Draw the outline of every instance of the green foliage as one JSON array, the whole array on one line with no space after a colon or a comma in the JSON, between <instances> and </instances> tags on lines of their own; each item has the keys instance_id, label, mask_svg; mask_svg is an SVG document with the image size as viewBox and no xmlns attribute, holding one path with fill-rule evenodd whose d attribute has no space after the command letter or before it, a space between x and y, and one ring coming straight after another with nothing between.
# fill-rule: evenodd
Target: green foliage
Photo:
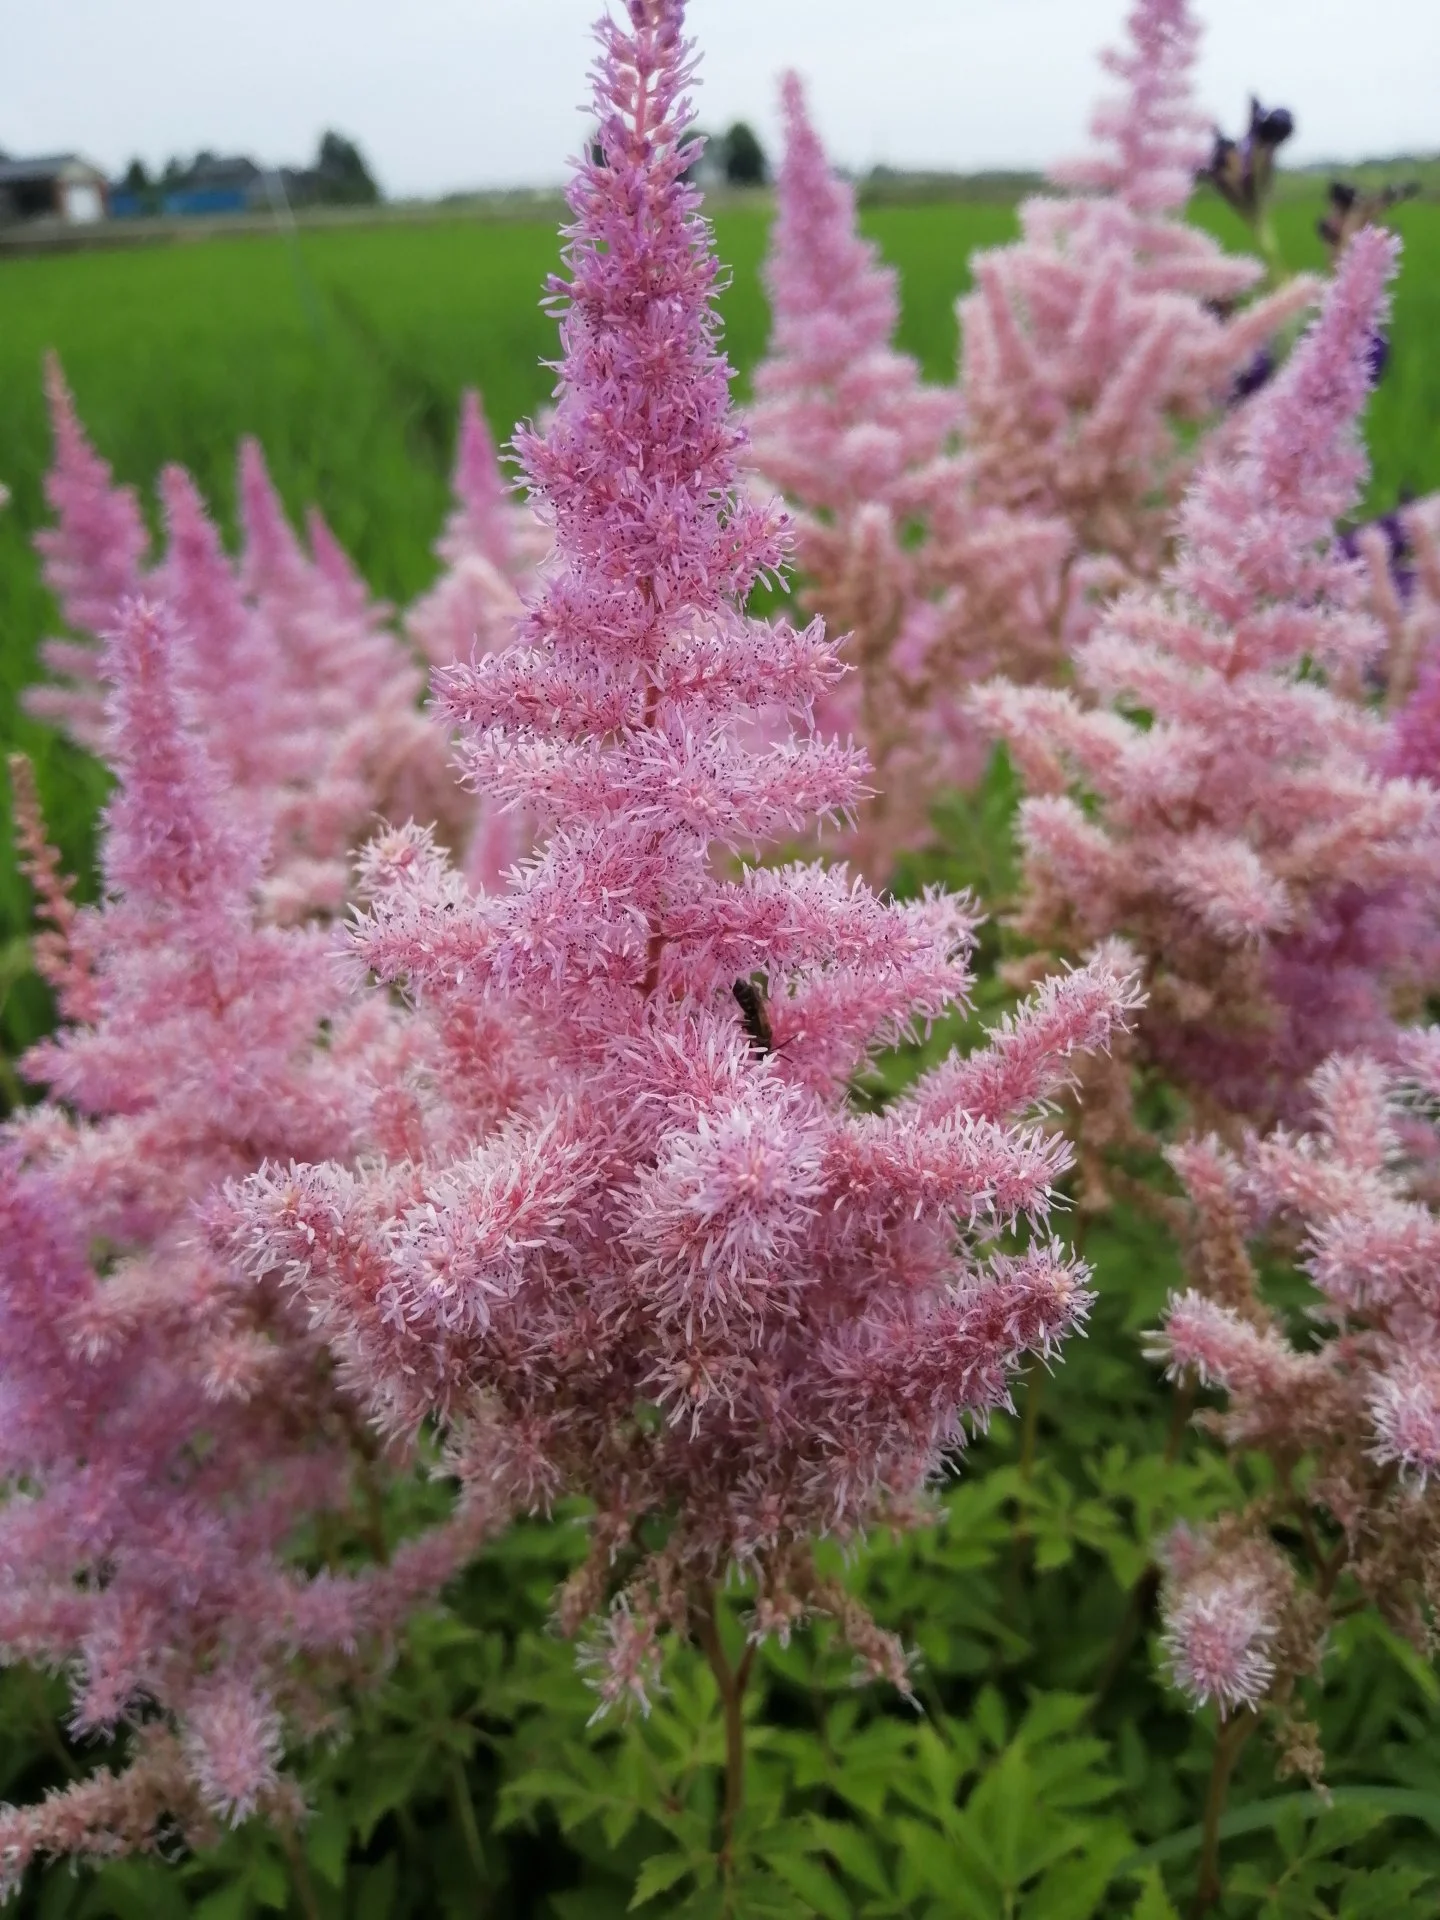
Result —
<instances>
[{"instance_id":1,"label":"green foliage","mask_svg":"<svg viewBox=\"0 0 1440 1920\"><path fill-rule=\"evenodd\" d=\"M1195 1720L1158 1678L1151 1547L1172 1524L1244 1498L1225 1460L1182 1426L1135 1340L1179 1277L1174 1249L1159 1228L1121 1207L1085 1232L1100 1291L1091 1333L1053 1374L1031 1373L1015 1413L975 1439L923 1531L873 1541L852 1565L830 1564L916 1652L913 1703L854 1680L826 1624L760 1652L745 1700L748 1774L727 1876L719 1858L726 1741L714 1678L696 1649L678 1650L648 1719L597 1723L573 1653L547 1626L550 1593L581 1554L573 1511L507 1534L465 1575L448 1613L415 1623L383 1688L353 1701L349 1739L304 1757L313 1815L299 1836L246 1827L205 1856L38 1875L21 1908L49 1920L191 1912L213 1920L257 1920L270 1911L316 1920L475 1914L616 1920L622 1915L863 1916L871 1920L1176 1920L1193 1885L1213 1724ZM1243 1757L1223 1827L1227 1881L1221 1920L1422 1920L1440 1904L1440 1688L1431 1669L1363 1615L1344 1624L1325 1686L1306 1702L1323 1727L1334 1797L1275 1789L1273 1758L1256 1740ZM51 1743L59 1689L20 1669L0 1680L0 1793L20 1797L91 1761ZM967 885L1005 869L1010 774L998 761L979 797L944 815L949 841L925 875ZM744 1643L745 1594L733 1592L721 1623L732 1662ZM920 1050L885 1067L892 1088L915 1070Z\"/></svg>"},{"instance_id":2,"label":"green foliage","mask_svg":"<svg viewBox=\"0 0 1440 1920\"><path fill-rule=\"evenodd\" d=\"M269 1912L322 1920L478 1915L604 1920L625 1915L961 1916L963 1920L1177 1920L1191 1897L1214 1724L1193 1718L1158 1678L1152 1548L1169 1527L1244 1498L1248 1485L1175 1412L1137 1343L1179 1277L1174 1247L1153 1224L1123 1207L1083 1228L1099 1291L1089 1338L1023 1383L1016 1412L975 1438L923 1531L870 1542L842 1576L916 1651L915 1702L859 1688L825 1625L759 1654L746 1696L749 1764L728 1878L719 1860L725 1741L714 1679L696 1651L680 1651L648 1721L590 1723L593 1699L548 1623L550 1594L582 1551L574 1513L517 1528L470 1568L445 1613L415 1623L382 1687L351 1702L347 1741L319 1741L301 1759L312 1815L297 1835L245 1826L212 1852L33 1875L17 1910L47 1920L256 1920ZM549 227L456 225L308 234L298 249L252 239L181 249L0 261L0 454L15 502L0 519L0 735L33 751L67 861L86 872L103 775L16 714L50 612L30 552L47 449L37 367L45 344L60 346L93 436L124 478L148 486L164 459L182 459L229 518L235 439L258 432L292 508L316 498L380 592L409 597L430 579L460 386L479 383L498 431L545 399L553 329L535 302L556 246ZM1225 1819L1225 1920L1421 1920L1440 1911L1440 1687L1431 1668L1372 1619L1344 1622L1324 1682L1304 1702L1321 1724L1334 1798L1276 1785L1272 1756L1253 1740L1240 1762ZM1417 205L1401 211L1409 251L1397 309L1395 360L1372 409L1376 504L1440 483L1440 371L1426 348L1440 321L1440 216ZM903 272L906 344L941 378L955 356L954 301L970 250L1012 230L1007 207L953 204L884 209L866 220ZM900 884L972 886L993 916L1012 893L1014 776L998 757L978 794L939 810L935 851L909 863ZM63 1741L64 1684L17 1668L0 1676L0 1797L24 1800L105 1757ZM731 350L743 369L763 347L762 215L737 212L719 222ZM50 1007L26 965L23 890L0 852L0 1021L8 1050L45 1029ZM994 918L983 932L978 1009L881 1062L860 1094L879 1102L1005 1005L993 968L1008 939ZM1296 265L1311 263L1314 204L1282 205L1282 235ZM734 1659L744 1638L745 1593L734 1592L721 1625Z\"/></svg>"}]
</instances>

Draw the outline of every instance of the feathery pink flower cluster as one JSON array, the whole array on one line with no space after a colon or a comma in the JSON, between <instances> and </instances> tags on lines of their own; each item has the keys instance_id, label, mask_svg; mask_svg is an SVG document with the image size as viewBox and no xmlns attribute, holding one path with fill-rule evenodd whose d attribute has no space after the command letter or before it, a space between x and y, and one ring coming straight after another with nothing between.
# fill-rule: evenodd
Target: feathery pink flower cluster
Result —
<instances>
[{"instance_id":1,"label":"feathery pink flower cluster","mask_svg":"<svg viewBox=\"0 0 1440 1920\"><path fill-rule=\"evenodd\" d=\"M1043 1230L1067 1147L1032 1118L1079 1049L1103 1046L1134 1000L1131 984L1107 956L1053 984L974 1058L941 1067L883 1116L851 1111L845 1085L868 1051L965 999L971 910L951 897L887 906L838 868L730 866L728 857L859 802L865 763L805 724L839 670L823 629L749 620L739 611L754 581L782 561L781 521L745 492L714 303L718 269L686 172L691 60L679 0L627 0L626 20L597 27L596 146L572 178L564 275L552 284L565 351L553 424L517 438L532 494L556 530L555 556L512 644L437 674L441 709L468 734L468 777L490 799L530 811L543 836L504 894L471 894L422 832L388 835L373 852L355 949L437 1018L494 1011L524 1039L532 1077L503 1127L447 1161L278 1168L234 1191L232 1236L258 1275L286 1274L387 1426L402 1433L435 1416L449 1429L456 1467L492 1504L542 1506L564 1491L594 1502L592 1553L560 1604L565 1629L604 1618L594 1653L603 1698L648 1697L664 1625L705 1636L716 1586L737 1566L755 1582L757 1636L816 1609L834 1612L867 1666L905 1684L904 1655L810 1567L807 1541L907 1514L942 1454L998 1405L1023 1354L1050 1355L1085 1316L1087 1271ZM799 731L758 743L749 717L763 709L796 715ZM991 1250L993 1235L1029 1222L1008 1253ZM641 1523L664 1516L664 1545L645 1543Z\"/></svg>"},{"instance_id":2,"label":"feathery pink flower cluster","mask_svg":"<svg viewBox=\"0 0 1440 1920\"><path fill-rule=\"evenodd\" d=\"M1371 229L1347 248L1318 322L1253 406L1237 443L1208 458L1178 515L1179 549L1159 588L1118 598L1075 657L1080 693L992 684L976 695L978 711L1009 745L1029 790L1020 819L1026 867L1020 929L1052 951L1069 954L1119 934L1143 955L1151 999L1139 1033L1146 1059L1190 1095L1213 1124L1285 1114L1320 1061L1336 1049L1388 1049L1399 997L1433 977L1440 790L1383 773L1388 735L1382 718L1346 696L1381 650L1384 635L1363 610L1364 575L1333 540L1334 521L1353 506L1365 464L1356 424L1368 391L1367 342L1383 310L1397 243Z\"/></svg>"},{"instance_id":3,"label":"feathery pink flower cluster","mask_svg":"<svg viewBox=\"0 0 1440 1920\"><path fill-rule=\"evenodd\" d=\"M87 442L57 365L47 371L57 455L46 487L58 524L39 536L47 577L67 625L82 638L47 642L43 658L62 683L31 689L27 705L91 751L103 751L106 736L100 643L126 597L142 593L165 606L190 638L181 669L211 756L268 828L274 853L266 879L269 912L279 920L341 909L347 896L350 852L379 816L419 814L462 843L472 824L447 775L447 739L419 710L421 674L316 510L310 516L308 556L288 524L255 442L241 449L239 495L244 544L238 565L229 560L192 479L179 467L168 467L159 480L168 540L162 558L147 566L147 535L133 489L114 486L109 469Z\"/></svg>"},{"instance_id":4,"label":"feathery pink flower cluster","mask_svg":"<svg viewBox=\"0 0 1440 1920\"><path fill-rule=\"evenodd\" d=\"M1262 271L1257 261L1233 258L1180 217L1208 142L1189 90L1197 33L1184 0L1140 0L1130 18L1131 47L1106 59L1126 90L1095 115L1096 152L1055 174L1056 185L1080 190L1025 203L1019 242L975 255L975 290L961 302L962 356L958 389L928 389L892 343L898 316L894 278L856 231L853 191L829 171L793 75L785 84L787 138L769 272L775 319L770 355L757 371L753 426L757 467L794 504L804 603L850 634L846 658L857 670L820 709L821 724L862 740L878 776L849 847L876 878L886 878L898 850L924 839L938 790L974 781L983 757L964 687L997 670L1019 684L1061 679L1068 649L1091 628L1098 600L1129 581L1156 576L1170 552L1174 508L1192 467L1195 427L1218 420L1238 373L1313 296L1301 280L1240 309Z\"/></svg>"},{"instance_id":5,"label":"feathery pink flower cluster","mask_svg":"<svg viewBox=\"0 0 1440 1920\"><path fill-rule=\"evenodd\" d=\"M1239 307L1263 272L1258 261L1226 255L1215 241L1180 217L1210 142L1190 91L1198 31L1187 0L1137 0L1128 19L1129 47L1104 57L1123 89L1093 117L1093 153L1054 171L1055 185L1077 191L1025 201L1018 242L974 256L975 288L959 304L962 340L960 387L964 439L982 503L1064 519L1088 565L1084 582L1093 591L1157 575L1169 555L1173 512L1191 472L1194 427L1216 418L1240 372L1313 297L1308 283L1298 281Z\"/></svg>"},{"instance_id":6,"label":"feathery pink flower cluster","mask_svg":"<svg viewBox=\"0 0 1440 1920\"><path fill-rule=\"evenodd\" d=\"M369 1503L381 1488L379 1451L306 1318L275 1286L245 1287L205 1246L196 1210L219 1185L277 1155L352 1157L360 1149L394 1151L407 1071L442 1051L431 1037L401 1030L378 1003L349 1012L319 931L256 924L255 903L266 869L266 831L201 734L187 642L161 603L123 600L99 664L108 691L106 755L119 780L103 825L104 905L78 911L70 904L23 772L16 785L23 849L50 932L37 957L57 990L66 1024L21 1063L49 1097L0 1131L0 1656L73 1671L75 1733L113 1741L117 1763L31 1807L0 1810L0 1890L40 1854L107 1854L159 1843L176 1822L195 1841L258 1809L291 1819L301 1800L279 1771L286 1734L311 1732L335 1715L334 1682L368 1668L388 1637L473 1548L483 1516L476 1507L387 1555ZM328 1517L339 1541L360 1537L372 1558L364 1573L308 1569L291 1551L299 1529Z\"/></svg>"},{"instance_id":7,"label":"feathery pink flower cluster","mask_svg":"<svg viewBox=\"0 0 1440 1920\"><path fill-rule=\"evenodd\" d=\"M855 669L817 710L822 727L860 739L875 770L875 788L845 849L878 881L888 878L897 851L924 839L934 798L944 786L974 782L982 757L975 729L958 698L965 683L1000 668L1022 677L1050 678L1060 653L1070 533L1063 522L982 505L975 499L970 465L954 453L959 407L955 390L924 386L914 361L892 345L899 318L896 278L857 231L853 188L832 173L807 114L799 79L791 74L782 87L787 132L767 274L775 319L769 353L754 374L757 399L749 418L757 469L791 504L803 603L846 637L842 657Z\"/></svg>"},{"instance_id":8,"label":"feathery pink flower cluster","mask_svg":"<svg viewBox=\"0 0 1440 1920\"><path fill-rule=\"evenodd\" d=\"M1172 1375L1224 1393L1225 1409L1208 1417L1227 1448L1267 1454L1274 1464L1274 1489L1200 1535L1182 1533L1171 1545L1164 1609L1171 1670L1197 1701L1216 1699L1223 1709L1272 1704L1286 1717L1296 1678L1318 1668L1332 1611L1355 1592L1422 1650L1429 1646L1426 1614L1440 1602L1440 1229L1432 1195L1433 1133L1418 1164L1406 1153L1417 1126L1413 1095L1440 1093L1440 1035L1432 1029L1407 1034L1392 1069L1361 1056L1335 1056L1314 1076L1315 1131L1251 1137L1233 1154L1211 1137L1174 1148L1170 1156L1194 1203L1190 1290L1172 1299L1154 1350ZM1301 1268L1317 1290L1317 1306L1293 1328L1264 1300L1246 1242L1297 1226L1303 1233Z\"/></svg>"},{"instance_id":9,"label":"feathery pink flower cluster","mask_svg":"<svg viewBox=\"0 0 1440 1920\"><path fill-rule=\"evenodd\" d=\"M523 612L523 594L534 585L536 570L549 554L550 534L528 506L510 497L477 394L468 390L463 399L453 483L455 504L434 550L444 567L434 586L405 613L405 632L420 656L438 669L491 651L511 640ZM465 861L466 876L478 885L496 885L529 843L528 823L518 815L480 806L474 809Z\"/></svg>"},{"instance_id":10,"label":"feathery pink flower cluster","mask_svg":"<svg viewBox=\"0 0 1440 1920\"><path fill-rule=\"evenodd\" d=\"M452 485L455 503L434 549L445 568L433 588L406 612L405 629L420 655L432 665L441 667L507 643L522 613L521 591L550 550L548 531L525 504L510 498L477 393L471 389L463 397Z\"/></svg>"}]
</instances>

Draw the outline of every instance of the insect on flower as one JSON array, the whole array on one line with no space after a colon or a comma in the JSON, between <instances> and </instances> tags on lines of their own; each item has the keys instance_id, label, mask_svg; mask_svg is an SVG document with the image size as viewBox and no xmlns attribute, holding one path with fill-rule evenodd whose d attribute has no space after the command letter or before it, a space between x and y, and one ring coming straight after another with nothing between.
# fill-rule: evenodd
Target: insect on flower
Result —
<instances>
[{"instance_id":1,"label":"insect on flower","mask_svg":"<svg viewBox=\"0 0 1440 1920\"><path fill-rule=\"evenodd\" d=\"M735 981L732 991L741 1011L741 1021L755 1052L762 1056L776 1052L769 1012L768 992L763 981L746 978Z\"/></svg>"}]
</instances>

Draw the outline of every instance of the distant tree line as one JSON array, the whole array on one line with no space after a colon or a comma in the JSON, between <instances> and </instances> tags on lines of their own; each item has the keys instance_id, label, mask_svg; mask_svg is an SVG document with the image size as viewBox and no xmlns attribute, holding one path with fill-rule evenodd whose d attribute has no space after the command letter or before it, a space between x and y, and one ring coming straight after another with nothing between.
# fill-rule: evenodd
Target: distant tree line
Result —
<instances>
[{"instance_id":1,"label":"distant tree line","mask_svg":"<svg viewBox=\"0 0 1440 1920\"><path fill-rule=\"evenodd\" d=\"M119 184L122 191L137 200L140 211L160 213L172 197L230 190L243 193L258 202L267 197L267 182L277 186L292 204L371 205L383 197L358 144L332 129L321 136L314 163L307 167L264 168L248 156L224 156L204 148L188 161L178 156L170 158L158 175L151 175L142 159L132 159Z\"/></svg>"},{"instance_id":2,"label":"distant tree line","mask_svg":"<svg viewBox=\"0 0 1440 1920\"><path fill-rule=\"evenodd\" d=\"M683 145L703 143L703 148L687 171L687 177L702 186L719 182L738 187L762 186L768 183L770 176L768 160L759 138L746 122L736 122L724 133L717 136L694 127L684 136ZM597 140L592 138L589 150L597 162L602 158Z\"/></svg>"}]
</instances>

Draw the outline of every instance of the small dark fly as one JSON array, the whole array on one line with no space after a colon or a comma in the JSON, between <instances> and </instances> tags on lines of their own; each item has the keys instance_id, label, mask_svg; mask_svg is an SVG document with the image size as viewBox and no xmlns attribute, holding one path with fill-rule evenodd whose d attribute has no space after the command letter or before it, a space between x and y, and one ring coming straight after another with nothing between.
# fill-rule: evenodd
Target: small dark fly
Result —
<instances>
[{"instance_id":1,"label":"small dark fly","mask_svg":"<svg viewBox=\"0 0 1440 1920\"><path fill-rule=\"evenodd\" d=\"M739 979L734 982L732 990L740 1009L742 1023L755 1053L764 1056L774 1052L774 1041L769 1012L768 996L765 987L752 979Z\"/></svg>"}]
</instances>

